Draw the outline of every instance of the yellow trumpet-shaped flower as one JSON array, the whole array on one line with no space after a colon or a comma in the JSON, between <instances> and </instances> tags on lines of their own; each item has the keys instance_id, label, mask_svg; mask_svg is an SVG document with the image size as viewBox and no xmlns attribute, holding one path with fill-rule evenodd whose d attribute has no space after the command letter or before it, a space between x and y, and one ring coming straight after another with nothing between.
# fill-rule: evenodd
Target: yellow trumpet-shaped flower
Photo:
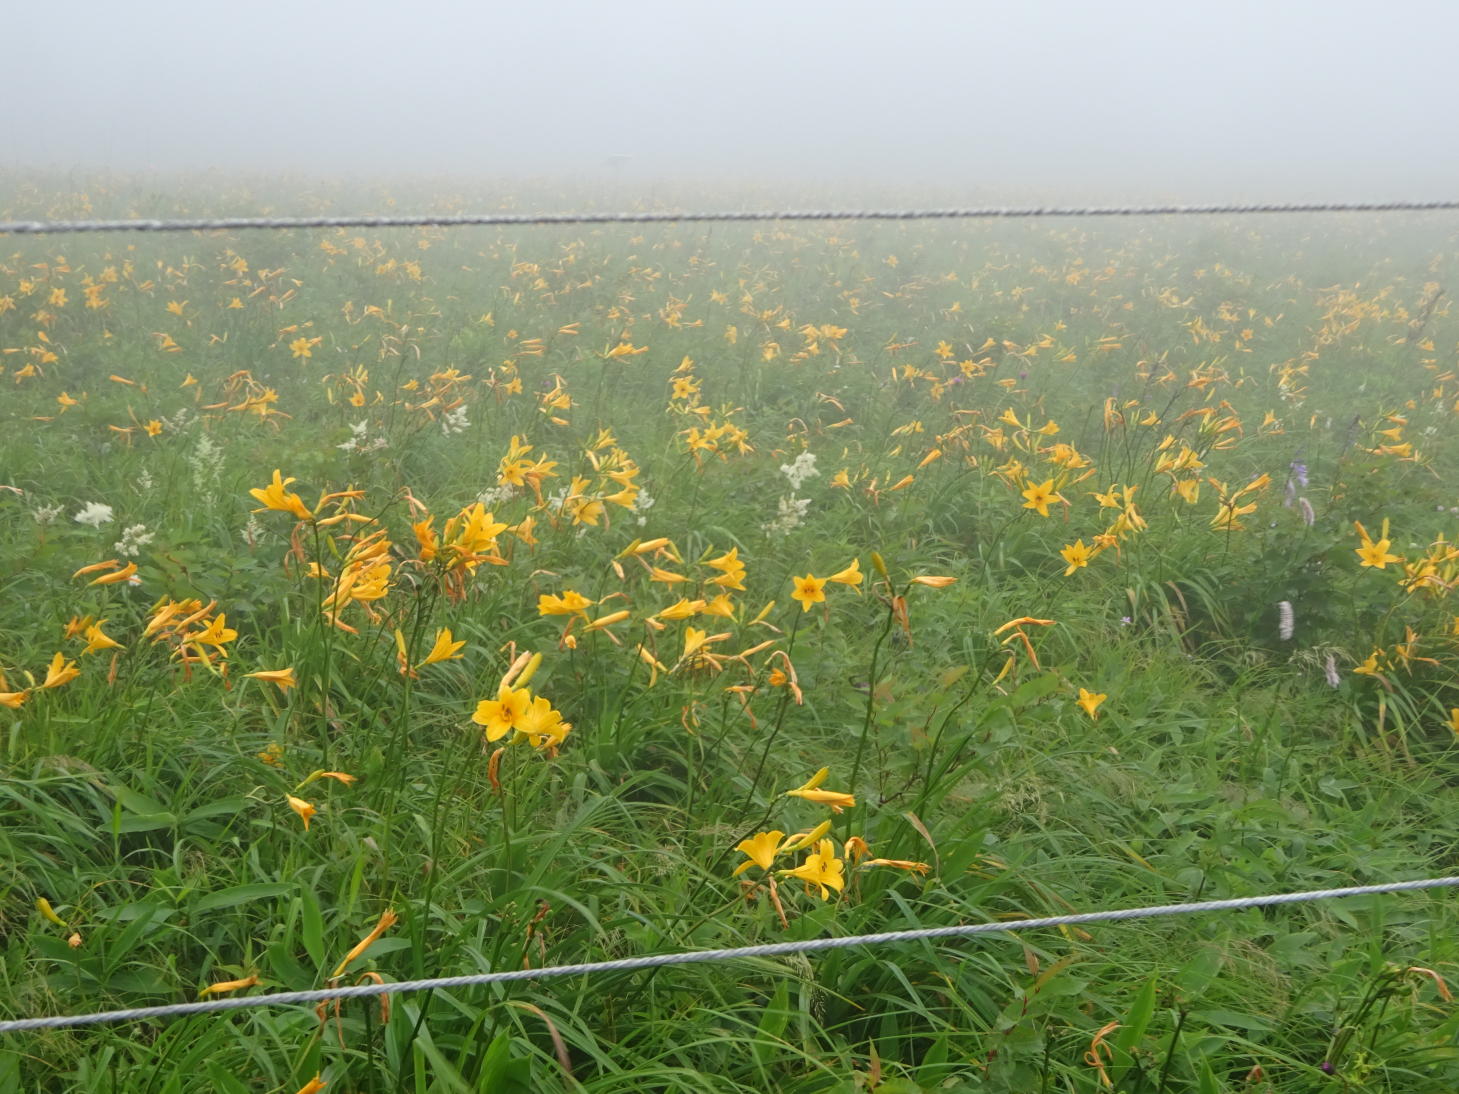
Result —
<instances>
[{"instance_id":1,"label":"yellow trumpet-shaped flower","mask_svg":"<svg viewBox=\"0 0 1459 1094\"><path fill-rule=\"evenodd\" d=\"M1026 500L1022 508L1034 510L1042 517L1048 518L1049 514L1049 506L1054 503L1062 503L1067 500L1055 490L1052 478L1041 483L1031 484L1022 491L1022 495Z\"/></svg>"},{"instance_id":2,"label":"yellow trumpet-shaped flower","mask_svg":"<svg viewBox=\"0 0 1459 1094\"><path fill-rule=\"evenodd\" d=\"M781 848L785 833L779 830L757 833L754 837L740 841L734 849L748 856L746 861L737 866L732 876L738 876L753 866L757 866L763 871L769 870Z\"/></svg>"},{"instance_id":3,"label":"yellow trumpet-shaped flower","mask_svg":"<svg viewBox=\"0 0 1459 1094\"><path fill-rule=\"evenodd\" d=\"M42 917L54 925L64 928L69 926L55 911L49 901L45 898L37 898L36 903L37 910Z\"/></svg>"},{"instance_id":4,"label":"yellow trumpet-shaped flower","mask_svg":"<svg viewBox=\"0 0 1459 1094\"><path fill-rule=\"evenodd\" d=\"M1371 538L1362 524L1355 522L1355 527L1362 540L1362 546L1354 550L1360 559L1360 566L1382 569L1389 563L1402 561L1401 557L1390 553L1391 541L1388 537L1388 525L1386 519L1380 537L1376 542Z\"/></svg>"},{"instance_id":5,"label":"yellow trumpet-shaped flower","mask_svg":"<svg viewBox=\"0 0 1459 1094\"><path fill-rule=\"evenodd\" d=\"M780 848L780 853L784 854L794 852L810 846L826 836L830 831L833 823L829 820L824 820L813 829L792 836L786 839Z\"/></svg>"},{"instance_id":6,"label":"yellow trumpet-shaped flower","mask_svg":"<svg viewBox=\"0 0 1459 1094\"><path fill-rule=\"evenodd\" d=\"M1098 707L1109 697L1104 693L1093 693L1080 686L1077 703L1093 720L1098 717Z\"/></svg>"},{"instance_id":7,"label":"yellow trumpet-shaped flower","mask_svg":"<svg viewBox=\"0 0 1459 1094\"><path fill-rule=\"evenodd\" d=\"M584 631L594 631L605 628L626 619L630 616L630 612L625 609L612 612L591 621L584 627Z\"/></svg>"},{"instance_id":8,"label":"yellow trumpet-shaped flower","mask_svg":"<svg viewBox=\"0 0 1459 1094\"><path fill-rule=\"evenodd\" d=\"M305 506L298 494L287 491L287 486L296 481L293 477L282 479L280 470L275 469L271 483L262 489L254 488L248 491L263 507L255 512L270 510L288 512L302 520L311 520L314 514Z\"/></svg>"},{"instance_id":9,"label":"yellow trumpet-shaped flower","mask_svg":"<svg viewBox=\"0 0 1459 1094\"><path fill-rule=\"evenodd\" d=\"M235 991L254 986L260 981L256 973L243 978L213 983L200 990L199 997Z\"/></svg>"},{"instance_id":10,"label":"yellow trumpet-shaped flower","mask_svg":"<svg viewBox=\"0 0 1459 1094\"><path fill-rule=\"evenodd\" d=\"M915 872L921 874L927 873L931 868L929 864L917 861L875 858L866 861L865 866L886 866L910 872Z\"/></svg>"},{"instance_id":11,"label":"yellow trumpet-shaped flower","mask_svg":"<svg viewBox=\"0 0 1459 1094\"><path fill-rule=\"evenodd\" d=\"M66 661L62 652L57 652L48 666L45 681L39 686L42 690L61 686L78 677L80 673L74 661Z\"/></svg>"},{"instance_id":12,"label":"yellow trumpet-shaped flower","mask_svg":"<svg viewBox=\"0 0 1459 1094\"><path fill-rule=\"evenodd\" d=\"M261 670L250 673L243 674L247 677L274 684L285 691L297 685L293 667L289 666L281 669L271 670Z\"/></svg>"},{"instance_id":13,"label":"yellow trumpet-shaped flower","mask_svg":"<svg viewBox=\"0 0 1459 1094\"><path fill-rule=\"evenodd\" d=\"M843 808L855 806L856 802L853 794L819 789L829 776L829 768L822 768L802 786L785 792L785 796L793 796L816 803L828 805L834 812L839 813Z\"/></svg>"},{"instance_id":14,"label":"yellow trumpet-shaped flower","mask_svg":"<svg viewBox=\"0 0 1459 1094\"><path fill-rule=\"evenodd\" d=\"M726 593L720 593L712 598L699 609L707 615L733 619L735 610L731 597Z\"/></svg>"},{"instance_id":15,"label":"yellow trumpet-shaped flower","mask_svg":"<svg viewBox=\"0 0 1459 1094\"><path fill-rule=\"evenodd\" d=\"M939 589L948 587L957 582L957 577L945 575L916 575L909 580L913 583Z\"/></svg>"},{"instance_id":16,"label":"yellow trumpet-shaped flower","mask_svg":"<svg viewBox=\"0 0 1459 1094\"><path fill-rule=\"evenodd\" d=\"M822 839L819 844L817 852L810 854L802 865L794 869L778 871L783 876L794 877L806 882L808 890L813 887L818 890L821 900L829 899L828 888L840 891L844 888L844 861L835 857L834 845L830 839Z\"/></svg>"},{"instance_id":17,"label":"yellow trumpet-shaped flower","mask_svg":"<svg viewBox=\"0 0 1459 1094\"><path fill-rule=\"evenodd\" d=\"M201 632L188 637L187 641L200 645L211 645L221 654L225 653L224 644L234 641L238 636L238 632L234 629L226 627L226 613L220 613L211 620Z\"/></svg>"},{"instance_id":18,"label":"yellow trumpet-shaped flower","mask_svg":"<svg viewBox=\"0 0 1459 1094\"><path fill-rule=\"evenodd\" d=\"M101 629L106 620L101 619L87 627L83 635L87 641L87 645L82 651L83 655L94 653L107 649L124 649L124 645L104 633Z\"/></svg>"},{"instance_id":19,"label":"yellow trumpet-shaped flower","mask_svg":"<svg viewBox=\"0 0 1459 1094\"><path fill-rule=\"evenodd\" d=\"M824 587L828 579L824 578L818 578L809 573L803 577L792 577L794 587L791 598L801 603L803 612L809 611L813 604L825 602Z\"/></svg>"},{"instance_id":20,"label":"yellow trumpet-shaped flower","mask_svg":"<svg viewBox=\"0 0 1459 1094\"><path fill-rule=\"evenodd\" d=\"M437 631L432 647L425 659L420 662L420 666L461 658L461 651L466 644L465 640L453 641L453 635L449 628L443 627Z\"/></svg>"},{"instance_id":21,"label":"yellow trumpet-shaped flower","mask_svg":"<svg viewBox=\"0 0 1459 1094\"><path fill-rule=\"evenodd\" d=\"M89 585L105 585L130 581L138 574L138 568L136 562L128 562L125 566L111 573L102 574L91 581Z\"/></svg>"},{"instance_id":22,"label":"yellow trumpet-shaped flower","mask_svg":"<svg viewBox=\"0 0 1459 1094\"><path fill-rule=\"evenodd\" d=\"M840 813L843 808L856 806L856 801L853 794L848 793L816 789L809 790L793 790L787 792L787 796L795 796L814 803L827 805L836 813Z\"/></svg>"},{"instance_id":23,"label":"yellow trumpet-shaped flower","mask_svg":"<svg viewBox=\"0 0 1459 1094\"><path fill-rule=\"evenodd\" d=\"M1075 543L1062 548L1059 553L1068 564L1063 576L1071 576L1076 570L1087 566L1089 561L1097 552L1086 547L1080 538Z\"/></svg>"},{"instance_id":24,"label":"yellow trumpet-shaped flower","mask_svg":"<svg viewBox=\"0 0 1459 1094\"><path fill-rule=\"evenodd\" d=\"M538 607L539 615L559 615L586 614L585 609L597 603L568 588L561 595L545 594L539 595Z\"/></svg>"},{"instance_id":25,"label":"yellow trumpet-shaped flower","mask_svg":"<svg viewBox=\"0 0 1459 1094\"><path fill-rule=\"evenodd\" d=\"M480 701L471 719L475 723L484 727L486 739L491 742L497 741L512 731L529 711L532 699L526 688L514 689L504 684L499 687L497 698Z\"/></svg>"},{"instance_id":26,"label":"yellow trumpet-shaped flower","mask_svg":"<svg viewBox=\"0 0 1459 1094\"><path fill-rule=\"evenodd\" d=\"M864 578L859 566L859 559L853 559L848 566L826 578L827 582L843 584L851 586L859 586Z\"/></svg>"},{"instance_id":27,"label":"yellow trumpet-shaped flower","mask_svg":"<svg viewBox=\"0 0 1459 1094\"><path fill-rule=\"evenodd\" d=\"M318 811L316 807L309 802L291 795L287 795L287 804L300 818L307 833L311 819Z\"/></svg>"},{"instance_id":28,"label":"yellow trumpet-shaped flower","mask_svg":"<svg viewBox=\"0 0 1459 1094\"><path fill-rule=\"evenodd\" d=\"M561 715L544 696L534 697L514 725L516 732L534 748L544 749L553 754L572 728L571 724L562 720Z\"/></svg>"},{"instance_id":29,"label":"yellow trumpet-shaped flower","mask_svg":"<svg viewBox=\"0 0 1459 1094\"><path fill-rule=\"evenodd\" d=\"M398 922L398 917L392 909L387 909L381 916L375 927L357 944L349 951L331 975L331 979L337 978L343 974L350 963L365 953L387 930Z\"/></svg>"}]
</instances>

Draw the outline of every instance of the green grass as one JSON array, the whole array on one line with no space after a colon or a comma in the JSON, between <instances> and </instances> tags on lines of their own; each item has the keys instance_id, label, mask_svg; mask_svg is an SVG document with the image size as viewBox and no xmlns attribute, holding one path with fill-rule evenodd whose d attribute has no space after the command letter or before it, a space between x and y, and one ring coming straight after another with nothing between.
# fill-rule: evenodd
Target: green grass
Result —
<instances>
[{"instance_id":1,"label":"green grass","mask_svg":"<svg viewBox=\"0 0 1459 1094\"><path fill-rule=\"evenodd\" d=\"M0 551L0 692L29 692L0 716L0 1015L15 1017L191 1000L208 984L257 975L257 991L319 988L389 908L400 917L339 982L451 975L652 953L1395 880L1454 872L1456 649L1452 504L1458 328L1445 294L1457 258L1452 217L1328 218L1159 222L255 233L12 239L0 260L0 487ZM1040 1091L1448 1090L1459 1081L1455 1010L1420 967L1449 980L1457 967L1452 897L1437 892L408 995L324 1009L277 1008L27 1035L0 1040L0 1088L30 1091L297 1091L321 1073L332 1091ZM436 529L492 489L514 435L555 466L540 487L487 500L504 531L490 560L446 583L410 528L429 508ZM829 900L789 877L746 870L734 845L760 831L803 832L828 819L838 859L851 836L927 872L851 863ZM573 725L557 755L483 735L470 716L522 651L543 655L529 686ZM237 634L215 665L185 665L143 633L162 597L213 602ZM328 624L319 601L337 588L352 533L388 532L389 591ZM323 492L357 489L358 524L315 525L253 501L278 467L310 508ZM706 561L735 548L747 572L731 618L648 619L677 601L717 595ZM116 184L88 195L96 215L199 210L200 198ZM136 553L140 586L73 579L139 523L154 537ZM1386 517L1393 555L1434 559L1432 578L1404 589L1402 566L1360 567L1355 519L1376 538ZM628 618L598 632L538 612L538 597L571 589ZM7 181L0 214L26 218L82 211L81 197ZM865 578L802 612L791 578L836 573L856 558ZM460 659L399 672L395 631L419 665L440 626L467 642ZM785 794L826 766L828 789L856 794L843 814ZM125 648L84 655L65 623L89 615ZM301 209L294 194L216 196L218 210ZM1237 528L1212 527L1221 501L1263 475ZM1061 548L1104 534L1109 546L1068 577ZM1068 501L1039 517L1021 491L1050 478ZM703 629L721 662L682 663L688 628ZM1092 495L1133 486L1132 528ZM630 481L654 499L578 513ZM39 689L56 650L82 671L62 687ZM1300 460L1312 524L1282 494ZM819 473L794 489L781 469L809 451ZM287 692L244 674L287 665L299 682ZM743 429L696 456L689 429ZM115 509L97 529L71 519L93 501ZM794 527L772 528L789 497L809 502ZM340 192L318 200L356 211L379 199ZM383 449L344 451L358 422ZM677 550L636 557L626 549L654 536ZM1279 636L1279 601L1295 609L1294 638ZM1172 491L1172 477L1202 483L1193 504ZM701 392L675 400L671 382L689 373ZM400 207L429 208L435 195L398 192ZM910 583L915 574L957 577L946 589ZM650 564L688 578L673 587L651 579ZM780 856L775 871L804 865L810 848ZM771 673L793 666L802 702ZM306 832L289 794L317 808ZM1108 696L1092 719L1079 690ZM1161 471L1185 451L1203 467Z\"/></svg>"}]
</instances>

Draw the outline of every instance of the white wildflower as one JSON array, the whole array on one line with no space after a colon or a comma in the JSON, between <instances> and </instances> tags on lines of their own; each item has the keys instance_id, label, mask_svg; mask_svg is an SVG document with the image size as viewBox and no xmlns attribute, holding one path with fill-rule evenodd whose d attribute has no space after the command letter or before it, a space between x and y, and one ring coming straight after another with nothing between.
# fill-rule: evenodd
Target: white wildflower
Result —
<instances>
[{"instance_id":1,"label":"white wildflower","mask_svg":"<svg viewBox=\"0 0 1459 1094\"><path fill-rule=\"evenodd\" d=\"M1279 638L1283 641L1288 641L1292 639L1294 631L1294 612L1290 601L1283 601L1278 604L1279 622Z\"/></svg>"},{"instance_id":2,"label":"white wildflower","mask_svg":"<svg viewBox=\"0 0 1459 1094\"><path fill-rule=\"evenodd\" d=\"M250 514L249 518L244 527L242 535L245 542L249 547L253 547L264 534L265 528L259 521L256 514Z\"/></svg>"},{"instance_id":3,"label":"white wildflower","mask_svg":"<svg viewBox=\"0 0 1459 1094\"><path fill-rule=\"evenodd\" d=\"M633 499L633 508L638 514L636 518L636 524L641 527L646 526L647 520L647 511L655 504L655 500L646 489L641 487Z\"/></svg>"},{"instance_id":4,"label":"white wildflower","mask_svg":"<svg viewBox=\"0 0 1459 1094\"><path fill-rule=\"evenodd\" d=\"M75 514L73 518L77 523L97 527L112 521L114 514L112 506L97 502L93 502L88 504Z\"/></svg>"},{"instance_id":5,"label":"white wildflower","mask_svg":"<svg viewBox=\"0 0 1459 1094\"><path fill-rule=\"evenodd\" d=\"M220 479L223 449L213 441L209 434L203 432L188 460L192 475L194 490L197 494L205 498L211 496Z\"/></svg>"},{"instance_id":6,"label":"white wildflower","mask_svg":"<svg viewBox=\"0 0 1459 1094\"><path fill-rule=\"evenodd\" d=\"M189 407L182 407L171 417L164 416L159 419L168 433L177 433L191 423L193 419Z\"/></svg>"},{"instance_id":7,"label":"white wildflower","mask_svg":"<svg viewBox=\"0 0 1459 1094\"><path fill-rule=\"evenodd\" d=\"M792 464L781 465L780 470L788 479L792 492L798 491L805 480L820 475L815 466L816 460L815 455L809 452L803 452Z\"/></svg>"},{"instance_id":8,"label":"white wildflower","mask_svg":"<svg viewBox=\"0 0 1459 1094\"><path fill-rule=\"evenodd\" d=\"M135 480L135 486L139 493L147 493L154 487L155 482L148 470L144 467Z\"/></svg>"},{"instance_id":9,"label":"white wildflower","mask_svg":"<svg viewBox=\"0 0 1459 1094\"><path fill-rule=\"evenodd\" d=\"M336 446L340 450L348 452L360 451L365 441L368 428L368 421L363 421L349 425L352 434L351 439Z\"/></svg>"},{"instance_id":10,"label":"white wildflower","mask_svg":"<svg viewBox=\"0 0 1459 1094\"><path fill-rule=\"evenodd\" d=\"M762 525L762 529L772 536L788 534L802 523L810 503L810 499L800 499L793 496L784 496L779 499L777 519Z\"/></svg>"},{"instance_id":11,"label":"white wildflower","mask_svg":"<svg viewBox=\"0 0 1459 1094\"><path fill-rule=\"evenodd\" d=\"M503 483L495 487L488 488L477 495L476 500L488 509L493 509L512 499L516 495L516 490L511 483Z\"/></svg>"},{"instance_id":12,"label":"white wildflower","mask_svg":"<svg viewBox=\"0 0 1459 1094\"><path fill-rule=\"evenodd\" d=\"M54 523L64 509L61 505L47 506L41 505L31 510L31 515L37 524L43 526Z\"/></svg>"},{"instance_id":13,"label":"white wildflower","mask_svg":"<svg viewBox=\"0 0 1459 1094\"><path fill-rule=\"evenodd\" d=\"M1328 654L1324 663L1324 672L1326 680L1330 687L1335 688L1339 687L1341 683L1341 677L1337 668L1334 654Z\"/></svg>"},{"instance_id":14,"label":"white wildflower","mask_svg":"<svg viewBox=\"0 0 1459 1094\"><path fill-rule=\"evenodd\" d=\"M448 435L463 433L469 428L470 423L467 417L467 409L464 404L443 415L440 421L441 430L444 435Z\"/></svg>"},{"instance_id":15,"label":"white wildflower","mask_svg":"<svg viewBox=\"0 0 1459 1094\"><path fill-rule=\"evenodd\" d=\"M155 538L153 533L148 532L144 524L135 524L124 529L122 537L114 546L118 554L123 557L130 558L140 554L142 548L149 544Z\"/></svg>"}]
</instances>

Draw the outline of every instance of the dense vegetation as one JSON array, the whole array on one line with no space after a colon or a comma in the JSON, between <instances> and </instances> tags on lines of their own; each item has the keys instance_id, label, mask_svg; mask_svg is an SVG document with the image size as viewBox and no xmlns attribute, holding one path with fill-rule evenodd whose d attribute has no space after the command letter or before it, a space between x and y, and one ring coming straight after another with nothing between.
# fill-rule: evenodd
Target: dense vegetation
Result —
<instances>
[{"instance_id":1,"label":"dense vegetation","mask_svg":"<svg viewBox=\"0 0 1459 1094\"><path fill-rule=\"evenodd\" d=\"M1433 216L1029 223L322 231L7 238L0 250L0 721L5 748L0 790L0 1014L14 1017L795 939L1456 873L1456 466L1459 330L1447 293L1458 261L1454 218ZM1453 897L1440 892L480 988L4 1037L0 1086L27 1091L388 1091L1449 1090L1457 1084ZM69 193L14 183L0 200L3 217L362 208L360 195L160 196L124 189ZM500 207L502 194L471 194L436 207Z\"/></svg>"}]
</instances>

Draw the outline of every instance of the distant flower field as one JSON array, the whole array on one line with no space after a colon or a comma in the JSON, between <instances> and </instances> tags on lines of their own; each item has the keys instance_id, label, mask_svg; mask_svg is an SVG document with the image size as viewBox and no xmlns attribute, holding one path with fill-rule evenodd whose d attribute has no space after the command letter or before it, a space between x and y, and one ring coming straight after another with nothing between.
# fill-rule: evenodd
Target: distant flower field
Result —
<instances>
[{"instance_id":1,"label":"distant flower field","mask_svg":"<svg viewBox=\"0 0 1459 1094\"><path fill-rule=\"evenodd\" d=\"M1453 873L1459 745L1459 322L1454 312L1459 220L1444 216L1182 221L409 229L26 237L0 239L0 814L2 1015L18 1017L1342 885ZM1459 1084L1454 898L1438 892L1141 924L1112 925L230 1013L0 1039L4 1089L193 1091L1014 1091L1443 1090ZM5 216L197 212L202 199L158 208L141 189L66 193L6 184ZM324 200L301 191L229 199L278 211Z\"/></svg>"}]
</instances>

